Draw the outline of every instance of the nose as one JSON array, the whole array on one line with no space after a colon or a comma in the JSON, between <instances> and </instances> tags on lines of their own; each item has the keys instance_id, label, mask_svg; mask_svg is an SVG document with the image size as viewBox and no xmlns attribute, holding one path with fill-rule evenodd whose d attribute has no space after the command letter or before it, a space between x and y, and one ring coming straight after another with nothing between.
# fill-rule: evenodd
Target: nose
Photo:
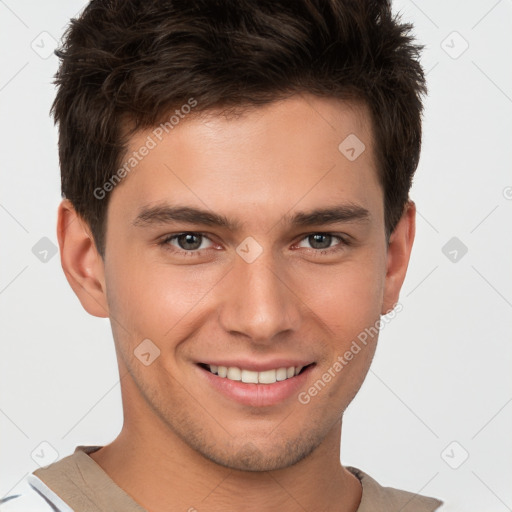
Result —
<instances>
[{"instance_id":1,"label":"nose","mask_svg":"<svg viewBox=\"0 0 512 512\"><path fill-rule=\"evenodd\" d=\"M288 274L283 267L284 262L276 263L270 251L265 251L254 261L249 263L237 256L234 263L234 267L228 275L229 279L224 283L225 289L224 299L220 305L219 320L223 329L230 334L243 334L253 342L261 345L275 343L277 335L283 336L286 331L289 336L292 331L300 329L301 319L300 310L302 303L290 280Z\"/></svg>"}]
</instances>

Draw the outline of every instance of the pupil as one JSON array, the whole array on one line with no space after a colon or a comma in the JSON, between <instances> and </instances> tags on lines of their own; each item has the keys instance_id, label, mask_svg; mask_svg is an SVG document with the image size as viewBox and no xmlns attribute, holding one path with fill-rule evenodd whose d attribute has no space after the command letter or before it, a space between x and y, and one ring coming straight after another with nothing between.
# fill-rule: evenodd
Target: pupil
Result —
<instances>
[{"instance_id":1,"label":"pupil","mask_svg":"<svg viewBox=\"0 0 512 512\"><path fill-rule=\"evenodd\" d=\"M185 239L185 243L184 244L180 243L180 247L181 245L183 249L196 249L201 246L200 240L200 236L193 234L185 234L180 237L181 240ZM199 239L199 242L194 243L194 242L190 240L195 238Z\"/></svg>"},{"instance_id":2,"label":"pupil","mask_svg":"<svg viewBox=\"0 0 512 512\"><path fill-rule=\"evenodd\" d=\"M331 235L320 234L316 234L311 236L314 240L314 243L312 243L312 245L313 247L321 249L328 248L330 244ZM321 238L327 239L326 240L327 242L325 246L323 247L315 247L315 243L319 241L321 242ZM311 239L310 242L311 244Z\"/></svg>"}]
</instances>

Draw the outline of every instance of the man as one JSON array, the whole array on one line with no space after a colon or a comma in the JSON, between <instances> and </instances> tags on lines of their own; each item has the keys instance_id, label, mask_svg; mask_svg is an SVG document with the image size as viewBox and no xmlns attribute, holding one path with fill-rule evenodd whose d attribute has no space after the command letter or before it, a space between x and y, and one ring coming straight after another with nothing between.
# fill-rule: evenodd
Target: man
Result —
<instances>
[{"instance_id":1,"label":"man","mask_svg":"<svg viewBox=\"0 0 512 512\"><path fill-rule=\"evenodd\" d=\"M78 446L73 454L28 475L25 494L6 498L0 510L127 511L371 511L434 511L442 504L439 500L380 485L364 471L339 464L342 416L367 375L376 347L380 317L394 311L405 276L415 235L415 207L408 194L420 154L422 95L427 91L409 25L400 24L387 1L308 0L254 1L227 0L179 1L92 1L77 20L73 20L58 54L62 61L56 80L59 90L52 110L58 123L63 200L59 208L57 230L63 271L85 310L94 316L110 318L120 373L124 418L121 434L107 446Z\"/></svg>"}]
</instances>

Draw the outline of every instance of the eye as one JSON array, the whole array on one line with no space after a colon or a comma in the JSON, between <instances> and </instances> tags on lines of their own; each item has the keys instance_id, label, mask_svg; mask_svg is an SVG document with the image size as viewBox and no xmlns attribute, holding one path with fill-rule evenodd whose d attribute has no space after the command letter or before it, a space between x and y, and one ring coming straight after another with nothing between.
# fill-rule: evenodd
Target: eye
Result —
<instances>
[{"instance_id":1,"label":"eye","mask_svg":"<svg viewBox=\"0 0 512 512\"><path fill-rule=\"evenodd\" d=\"M210 248L207 246L203 246L203 242L210 239L205 234L193 232L185 232L183 233L175 234L166 236L159 244L177 253L200 253L202 249Z\"/></svg>"},{"instance_id":2,"label":"eye","mask_svg":"<svg viewBox=\"0 0 512 512\"><path fill-rule=\"evenodd\" d=\"M214 248L214 244L205 233L193 232L183 232L166 236L157 244L179 256L199 256L207 249ZM350 245L350 241L344 237L337 234L319 232L306 235L297 246L304 248L315 255L332 254L342 250ZM310 244L309 248L301 244L305 241ZM331 246L334 241L338 241L337 245ZM206 241L210 242L210 245L203 245Z\"/></svg>"},{"instance_id":3,"label":"eye","mask_svg":"<svg viewBox=\"0 0 512 512\"><path fill-rule=\"evenodd\" d=\"M321 253L330 253L335 252L342 249L346 246L350 245L349 241L343 237L332 233L318 233L309 234L301 240L306 241L311 245L313 251ZM336 240L341 241L332 248L331 243ZM304 246L299 245L300 248Z\"/></svg>"}]
</instances>

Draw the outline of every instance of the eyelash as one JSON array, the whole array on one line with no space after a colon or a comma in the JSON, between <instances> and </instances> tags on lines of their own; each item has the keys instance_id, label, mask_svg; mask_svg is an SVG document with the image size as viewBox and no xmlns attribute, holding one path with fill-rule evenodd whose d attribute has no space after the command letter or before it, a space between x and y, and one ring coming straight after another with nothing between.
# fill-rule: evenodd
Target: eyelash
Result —
<instances>
[{"instance_id":1,"label":"eyelash","mask_svg":"<svg viewBox=\"0 0 512 512\"><path fill-rule=\"evenodd\" d=\"M181 236L189 234L194 235L199 235L211 241L206 233L198 232L191 232L182 232L175 234L168 235L158 242L158 245L162 247L164 250L168 250L175 254L187 257L187 255L194 256L201 256L203 252L208 249L192 250L187 251L182 249L177 249L173 246L169 245L171 241L180 237ZM351 245L351 241L346 237L342 237L341 235L329 232L313 232L303 236L298 243L299 243L313 235L327 235L339 240L341 242L333 247L324 249L305 248L309 251L312 251L314 255L333 254L343 250L347 247Z\"/></svg>"}]
</instances>

